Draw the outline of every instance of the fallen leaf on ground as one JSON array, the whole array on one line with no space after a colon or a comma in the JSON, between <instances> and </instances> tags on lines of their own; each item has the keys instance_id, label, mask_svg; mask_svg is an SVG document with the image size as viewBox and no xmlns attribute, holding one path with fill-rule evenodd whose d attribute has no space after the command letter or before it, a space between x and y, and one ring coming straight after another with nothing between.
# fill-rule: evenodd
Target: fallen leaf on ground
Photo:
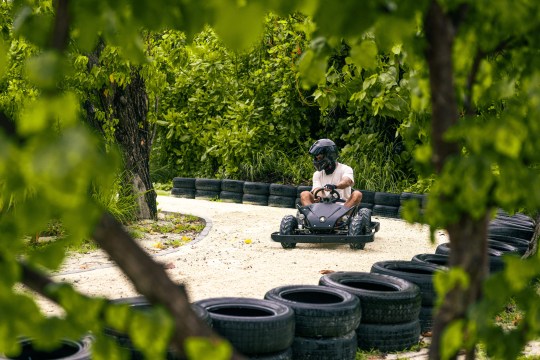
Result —
<instances>
[{"instance_id":1,"label":"fallen leaf on ground","mask_svg":"<svg viewBox=\"0 0 540 360\"><path fill-rule=\"evenodd\" d=\"M320 270L319 273L322 274L328 274L333 273L336 271L332 270Z\"/></svg>"}]
</instances>

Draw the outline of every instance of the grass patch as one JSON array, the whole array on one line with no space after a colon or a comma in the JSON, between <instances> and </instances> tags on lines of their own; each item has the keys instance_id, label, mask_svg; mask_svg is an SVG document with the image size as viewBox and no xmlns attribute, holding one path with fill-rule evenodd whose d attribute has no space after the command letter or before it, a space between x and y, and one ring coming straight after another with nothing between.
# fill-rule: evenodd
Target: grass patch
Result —
<instances>
[{"instance_id":1,"label":"grass patch","mask_svg":"<svg viewBox=\"0 0 540 360\"><path fill-rule=\"evenodd\" d=\"M167 233L182 234L199 233L205 228L205 221L193 215L173 214L162 214L157 221L151 220L146 220L137 222L128 226L130 233L140 234L144 233L157 234Z\"/></svg>"},{"instance_id":2,"label":"grass patch","mask_svg":"<svg viewBox=\"0 0 540 360\"><path fill-rule=\"evenodd\" d=\"M189 242L197 237L204 229L206 225L204 220L196 216L171 213L163 213L159 212L157 220L144 220L132 222L124 227L133 239L142 239L148 235L155 235L176 234L175 238L163 238L156 247L161 249L173 247L179 247ZM66 240L67 235L60 223L55 221L50 223L47 229L39 234L27 237L27 252L38 251L45 248L54 242ZM80 241L66 241L66 252L86 253L95 251L99 249L98 245L91 239L84 239Z\"/></svg>"}]
</instances>

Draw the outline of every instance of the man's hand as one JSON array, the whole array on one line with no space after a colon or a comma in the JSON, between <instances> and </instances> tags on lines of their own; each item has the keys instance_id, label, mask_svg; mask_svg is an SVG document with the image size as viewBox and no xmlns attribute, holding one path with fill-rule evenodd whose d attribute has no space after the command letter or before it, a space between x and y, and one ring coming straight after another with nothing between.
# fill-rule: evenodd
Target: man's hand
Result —
<instances>
[{"instance_id":1,"label":"man's hand","mask_svg":"<svg viewBox=\"0 0 540 360\"><path fill-rule=\"evenodd\" d=\"M337 188L336 185L332 184L327 184L324 186L324 190L327 191L333 191Z\"/></svg>"}]
</instances>

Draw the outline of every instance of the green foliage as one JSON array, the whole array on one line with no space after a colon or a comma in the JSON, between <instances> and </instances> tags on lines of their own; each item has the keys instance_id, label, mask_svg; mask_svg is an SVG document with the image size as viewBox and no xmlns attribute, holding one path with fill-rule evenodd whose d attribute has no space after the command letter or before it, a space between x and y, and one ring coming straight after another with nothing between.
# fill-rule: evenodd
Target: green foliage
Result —
<instances>
[{"instance_id":1,"label":"green foliage","mask_svg":"<svg viewBox=\"0 0 540 360\"><path fill-rule=\"evenodd\" d=\"M540 191L527 185L539 183L539 60L539 3L526 0L439 1L460 22L453 50L454 85L461 115L460 123L443 137L459 146L462 152L445 163L438 177L433 177L430 120L431 91L424 56L425 46L422 19L430 2L357 1L323 2L277 0L257 2L233 1L73 1L69 55L50 48L56 1L2 1L0 9L2 40L0 44L0 110L16 122L12 132L6 124L0 135L0 235L0 269L0 309L5 318L0 325L0 352L17 352L17 336L32 336L40 344L54 344L64 337L79 337L89 330L99 333L105 323L98 317L105 308L101 299L87 299L68 288L50 289L61 297L66 317L43 317L31 296L13 292L22 272L16 260L22 256L34 267L52 270L58 267L66 250L56 244L25 255L25 237L43 230L51 220L59 220L66 227L66 245L88 238L102 209L90 195L94 189L113 188L119 162L114 149L108 152L81 123L80 105L90 89L106 92L127 84L130 64L143 64L152 112L148 118L157 124L155 164L189 176L252 177L298 182L311 174L309 160L300 159L313 138L332 137L343 147L341 159L355 168L358 187L392 190L392 186L411 186L417 171L431 195L424 216L433 229L455 224L460 217L478 218L494 208L537 210L540 204ZM482 301L470 310L469 317L451 326L444 335L449 351L464 345L463 332L483 342L490 357L509 359L516 357L523 344L539 335L538 290L530 285L539 275L540 258L524 261L510 260L506 271L487 280ZM135 342L153 358L162 356L168 334L170 323L167 315L133 315ZM511 297L523 312L523 320L511 331L498 327L492 320ZM104 138L111 141L116 123L107 107L96 109L96 117L105 124ZM94 350L97 358L116 353L100 335ZM96 60L83 55L95 49L101 37L108 45ZM243 48L255 38L261 41L242 51L226 49L225 44ZM253 28L270 8L280 14L266 17L266 22ZM91 59L106 65L86 71ZM299 164L296 171L290 170L289 158ZM308 16L291 15L296 9ZM214 28L203 29L203 24L214 24ZM195 345L195 353L207 351ZM317 107L307 105L307 101L316 101ZM155 341L155 332L165 336Z\"/></svg>"},{"instance_id":2,"label":"green foliage","mask_svg":"<svg viewBox=\"0 0 540 360\"><path fill-rule=\"evenodd\" d=\"M138 206L137 199L138 195L133 193L131 190L131 184L125 181L126 177L120 174L115 179L113 185L107 188L94 188L92 194L93 198L104 208L119 221L124 224L132 223L137 217Z\"/></svg>"},{"instance_id":3,"label":"green foliage","mask_svg":"<svg viewBox=\"0 0 540 360\"><path fill-rule=\"evenodd\" d=\"M290 149L291 153L304 142L309 133L308 109L302 106L296 85L295 61L306 46L306 35L295 29L306 20L298 15L284 18L269 16L266 21L263 36L259 43L249 51L237 53L227 50L212 29L208 28L196 36L190 46L182 46L183 38L170 31L160 38L153 38L150 49L169 91L162 96L156 92L151 95L164 111L155 115L159 126L153 156L155 166L179 169L184 176L216 176L234 178L239 177L242 167L249 161L275 149ZM165 50L172 47L171 41L176 41L182 62L173 64Z\"/></svg>"},{"instance_id":4,"label":"green foliage","mask_svg":"<svg viewBox=\"0 0 540 360\"><path fill-rule=\"evenodd\" d=\"M191 337L186 342L186 352L189 358L195 359L206 360L226 360L231 358L232 352L232 348L230 344L226 342L222 341L216 343L209 340L205 338Z\"/></svg>"}]
</instances>

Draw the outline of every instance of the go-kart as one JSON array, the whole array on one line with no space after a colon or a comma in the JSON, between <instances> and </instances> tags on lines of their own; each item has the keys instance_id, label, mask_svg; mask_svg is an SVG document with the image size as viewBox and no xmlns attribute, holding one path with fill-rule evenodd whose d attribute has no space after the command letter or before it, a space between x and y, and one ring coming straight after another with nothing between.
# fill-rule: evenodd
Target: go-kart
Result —
<instances>
[{"instance_id":1,"label":"go-kart","mask_svg":"<svg viewBox=\"0 0 540 360\"><path fill-rule=\"evenodd\" d=\"M364 249L366 243L374 241L374 234L380 229L380 222L371 222L371 210L367 208L360 208L356 206L349 208L339 204L340 196L338 192L334 190L327 192L322 188L313 193L317 203L306 206L297 205L298 210L296 216L286 215L281 221L279 232L271 233L272 241L280 242L283 248L288 249L295 248L297 243L348 243L352 249ZM319 195L324 190L327 196Z\"/></svg>"}]
</instances>

